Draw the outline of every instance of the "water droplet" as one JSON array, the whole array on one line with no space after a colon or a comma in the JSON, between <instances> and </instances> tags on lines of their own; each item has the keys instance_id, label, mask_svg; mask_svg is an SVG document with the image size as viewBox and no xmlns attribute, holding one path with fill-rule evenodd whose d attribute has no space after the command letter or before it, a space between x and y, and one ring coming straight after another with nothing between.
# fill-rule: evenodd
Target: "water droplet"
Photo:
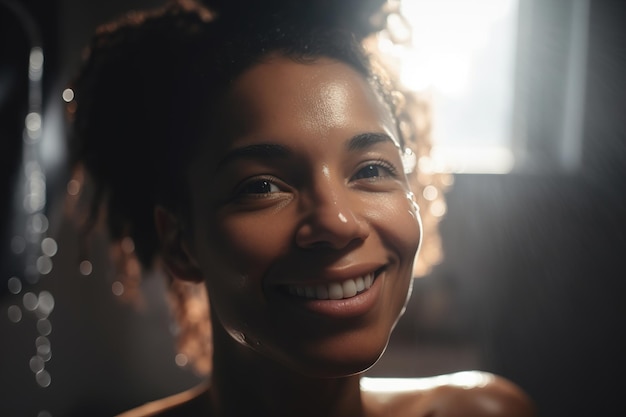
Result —
<instances>
[{"instance_id":1,"label":"water droplet","mask_svg":"<svg viewBox=\"0 0 626 417\"><path fill-rule=\"evenodd\" d=\"M35 343L37 347L45 345L50 345L49 339L48 338L43 336L40 336L36 338Z\"/></svg>"},{"instance_id":2,"label":"water droplet","mask_svg":"<svg viewBox=\"0 0 626 417\"><path fill-rule=\"evenodd\" d=\"M11 322L16 323L20 322L22 318L22 312L19 306L15 305L10 305L12 306L9 306L7 311L9 319Z\"/></svg>"},{"instance_id":3,"label":"water droplet","mask_svg":"<svg viewBox=\"0 0 626 417\"><path fill-rule=\"evenodd\" d=\"M26 116L25 123L27 130L32 131L36 131L41 129L41 116L39 113L35 112L31 112Z\"/></svg>"},{"instance_id":4,"label":"water droplet","mask_svg":"<svg viewBox=\"0 0 626 417\"><path fill-rule=\"evenodd\" d=\"M182 353L178 353L175 357L175 362L179 367L183 367L187 365L188 363L188 358L186 355Z\"/></svg>"},{"instance_id":5,"label":"water droplet","mask_svg":"<svg viewBox=\"0 0 626 417\"><path fill-rule=\"evenodd\" d=\"M45 366L45 363L43 359L38 356L34 356L30 359L29 364L30 368L32 372L36 374L37 373L43 370Z\"/></svg>"},{"instance_id":6,"label":"water droplet","mask_svg":"<svg viewBox=\"0 0 626 417\"><path fill-rule=\"evenodd\" d=\"M65 88L67 89L63 90L62 95L63 100L68 103L72 101L74 98L74 93L72 89L70 88Z\"/></svg>"},{"instance_id":7,"label":"water droplet","mask_svg":"<svg viewBox=\"0 0 626 417\"><path fill-rule=\"evenodd\" d=\"M44 60L43 50L39 47L34 47L30 50L29 61L29 66L31 71L38 71L42 69Z\"/></svg>"},{"instance_id":8,"label":"water droplet","mask_svg":"<svg viewBox=\"0 0 626 417\"><path fill-rule=\"evenodd\" d=\"M53 238L48 237L43 239L41 244L42 252L49 257L53 257L57 252L58 248L58 246L56 242Z\"/></svg>"},{"instance_id":9,"label":"water droplet","mask_svg":"<svg viewBox=\"0 0 626 417\"><path fill-rule=\"evenodd\" d=\"M112 293L117 296L119 296L123 295L124 291L124 285L119 281L115 281L112 285Z\"/></svg>"},{"instance_id":10,"label":"water droplet","mask_svg":"<svg viewBox=\"0 0 626 417\"><path fill-rule=\"evenodd\" d=\"M246 338L245 334L239 331L235 330L228 330L229 334L237 341L240 342L238 343L246 344Z\"/></svg>"},{"instance_id":11,"label":"water droplet","mask_svg":"<svg viewBox=\"0 0 626 417\"><path fill-rule=\"evenodd\" d=\"M37 308L38 302L38 298L35 294L31 292L28 292L24 294L23 299L23 304L27 311L33 311Z\"/></svg>"},{"instance_id":12,"label":"water droplet","mask_svg":"<svg viewBox=\"0 0 626 417\"><path fill-rule=\"evenodd\" d=\"M37 270L40 274L45 275L49 274L52 270L53 266L52 260L47 256L39 256L36 262L36 266Z\"/></svg>"},{"instance_id":13,"label":"water droplet","mask_svg":"<svg viewBox=\"0 0 626 417\"><path fill-rule=\"evenodd\" d=\"M423 191L423 195L425 199L431 201L435 200L438 196L438 192L437 188L432 185L429 185L425 187Z\"/></svg>"},{"instance_id":14,"label":"water droplet","mask_svg":"<svg viewBox=\"0 0 626 417\"><path fill-rule=\"evenodd\" d=\"M55 301L53 296L50 292L46 291L42 291L39 295L38 300L38 309L46 316L50 314L53 310L55 305Z\"/></svg>"},{"instance_id":15,"label":"water droplet","mask_svg":"<svg viewBox=\"0 0 626 417\"><path fill-rule=\"evenodd\" d=\"M52 331L52 327L51 322L47 319L39 319L37 323L37 329L41 336L48 336L51 332Z\"/></svg>"},{"instance_id":16,"label":"water droplet","mask_svg":"<svg viewBox=\"0 0 626 417\"><path fill-rule=\"evenodd\" d=\"M87 260L83 260L79 265L79 269L81 274L87 276L91 274L93 269L91 262Z\"/></svg>"},{"instance_id":17,"label":"water droplet","mask_svg":"<svg viewBox=\"0 0 626 417\"><path fill-rule=\"evenodd\" d=\"M443 216L446 212L447 207L446 206L445 202L439 200L434 202L433 202L430 208L430 211L433 216L439 217Z\"/></svg>"},{"instance_id":18,"label":"water droplet","mask_svg":"<svg viewBox=\"0 0 626 417\"><path fill-rule=\"evenodd\" d=\"M77 195L80 191L81 185L79 181L74 179L73 179L68 182L67 187L67 192L68 194L73 196Z\"/></svg>"},{"instance_id":19,"label":"water droplet","mask_svg":"<svg viewBox=\"0 0 626 417\"><path fill-rule=\"evenodd\" d=\"M45 233L49 227L49 223L47 217L41 213L37 213L30 217L29 221L29 225L30 229L36 233Z\"/></svg>"},{"instance_id":20,"label":"water droplet","mask_svg":"<svg viewBox=\"0 0 626 417\"><path fill-rule=\"evenodd\" d=\"M12 294L18 294L21 292L22 288L22 284L20 279L16 277L11 277L8 281L7 285L9 290Z\"/></svg>"},{"instance_id":21,"label":"water droplet","mask_svg":"<svg viewBox=\"0 0 626 417\"><path fill-rule=\"evenodd\" d=\"M36 374L35 378L37 382L40 386L45 388L49 386L51 383L51 377L49 373L45 370L42 370Z\"/></svg>"},{"instance_id":22,"label":"water droplet","mask_svg":"<svg viewBox=\"0 0 626 417\"><path fill-rule=\"evenodd\" d=\"M51 357L52 352L51 350L51 346L49 345L42 345L38 347L37 348L37 355L43 359L41 360L48 361Z\"/></svg>"}]
</instances>

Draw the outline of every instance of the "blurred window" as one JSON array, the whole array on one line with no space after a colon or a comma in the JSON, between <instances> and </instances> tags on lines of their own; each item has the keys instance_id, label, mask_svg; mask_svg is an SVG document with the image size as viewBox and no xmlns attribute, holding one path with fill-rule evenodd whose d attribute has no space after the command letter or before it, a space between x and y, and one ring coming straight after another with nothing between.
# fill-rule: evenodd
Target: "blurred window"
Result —
<instances>
[{"instance_id":1,"label":"blurred window","mask_svg":"<svg viewBox=\"0 0 626 417\"><path fill-rule=\"evenodd\" d=\"M579 161L585 62L588 0L565 1L546 0L401 0L400 7L411 34L410 47L402 47L401 80L404 85L426 95L432 100L434 113L433 142L433 160L436 170L459 173L505 173L513 171L535 171L552 167L575 169ZM396 32L402 32L401 22L397 22Z\"/></svg>"}]
</instances>

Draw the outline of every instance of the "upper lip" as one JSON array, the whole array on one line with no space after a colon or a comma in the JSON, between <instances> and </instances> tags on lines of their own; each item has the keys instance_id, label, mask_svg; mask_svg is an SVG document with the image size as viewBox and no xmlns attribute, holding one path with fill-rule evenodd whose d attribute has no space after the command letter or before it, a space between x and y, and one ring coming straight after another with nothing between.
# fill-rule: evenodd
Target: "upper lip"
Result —
<instances>
[{"instance_id":1,"label":"upper lip","mask_svg":"<svg viewBox=\"0 0 626 417\"><path fill-rule=\"evenodd\" d=\"M347 280L365 276L368 274L376 273L386 264L378 262L366 262L364 263L357 263L339 267L322 269L315 271L309 270L303 271L283 272L277 275L275 270L271 275L275 276L275 280L270 279L268 283L275 286L292 285L308 285L327 284L333 282L342 282Z\"/></svg>"}]
</instances>

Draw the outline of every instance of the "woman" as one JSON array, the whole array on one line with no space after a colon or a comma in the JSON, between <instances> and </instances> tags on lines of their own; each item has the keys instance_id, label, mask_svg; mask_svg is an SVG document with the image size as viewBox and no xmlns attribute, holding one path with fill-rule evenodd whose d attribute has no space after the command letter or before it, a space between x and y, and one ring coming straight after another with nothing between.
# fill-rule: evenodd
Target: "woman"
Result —
<instances>
[{"instance_id":1,"label":"woman","mask_svg":"<svg viewBox=\"0 0 626 417\"><path fill-rule=\"evenodd\" d=\"M205 283L210 301L212 365L207 385L130 411L123 416L373 416L532 415L532 405L521 391L505 379L484 375L485 384L468 388L445 386L389 392L360 389L360 374L373 365L382 354L410 295L415 257L422 239L422 222L407 174L413 173L416 161L407 136L405 102L382 72L374 67L356 39L364 36L341 23L285 7L263 11L250 2L248 12L214 4L216 11L182 0L155 11L131 15L99 30L75 87L72 146L75 166L83 166L95 185L93 213L104 203L112 240L132 238L137 256L147 268L157 260L175 282Z\"/></svg>"}]
</instances>

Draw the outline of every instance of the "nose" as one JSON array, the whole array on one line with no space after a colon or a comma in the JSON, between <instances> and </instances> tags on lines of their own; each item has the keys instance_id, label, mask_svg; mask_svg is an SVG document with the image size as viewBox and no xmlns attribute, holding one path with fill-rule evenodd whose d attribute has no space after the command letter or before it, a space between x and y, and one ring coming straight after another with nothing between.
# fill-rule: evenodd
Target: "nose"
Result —
<instances>
[{"instance_id":1,"label":"nose","mask_svg":"<svg viewBox=\"0 0 626 417\"><path fill-rule=\"evenodd\" d=\"M299 247L307 249L323 248L342 249L355 242L364 241L369 235L369 224L360 214L363 202L340 181L333 181L327 177L316 187L312 188L310 192L304 192L302 204L304 215L296 233L296 243Z\"/></svg>"}]
</instances>

